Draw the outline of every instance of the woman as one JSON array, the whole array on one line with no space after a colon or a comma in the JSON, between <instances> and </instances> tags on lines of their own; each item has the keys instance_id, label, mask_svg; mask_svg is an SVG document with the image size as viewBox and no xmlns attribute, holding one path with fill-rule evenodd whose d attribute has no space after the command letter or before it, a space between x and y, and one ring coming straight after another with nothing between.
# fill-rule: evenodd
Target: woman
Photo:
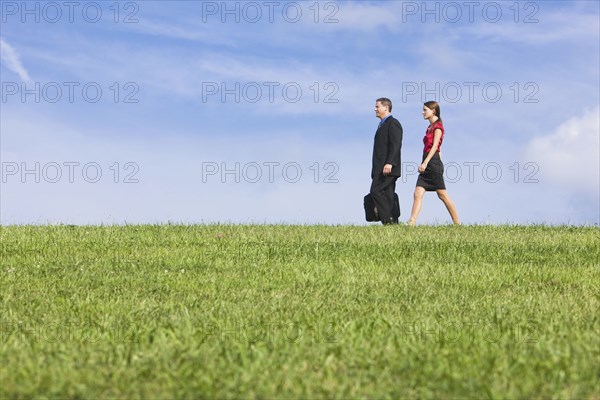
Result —
<instances>
[{"instance_id":1,"label":"woman","mask_svg":"<svg viewBox=\"0 0 600 400\"><path fill-rule=\"evenodd\" d=\"M408 222L409 226L415 226L417 218L421 210L423 197L426 191L436 191L439 197L445 205L455 225L461 224L454 204L447 193L443 176L444 167L440 157L440 150L444 135L444 129L442 121L440 117L440 108L438 103L434 101L424 102L423 113L423 118L430 122L423 140L425 147L424 146L423 160L418 169L420 174L416 186L411 216Z\"/></svg>"}]
</instances>

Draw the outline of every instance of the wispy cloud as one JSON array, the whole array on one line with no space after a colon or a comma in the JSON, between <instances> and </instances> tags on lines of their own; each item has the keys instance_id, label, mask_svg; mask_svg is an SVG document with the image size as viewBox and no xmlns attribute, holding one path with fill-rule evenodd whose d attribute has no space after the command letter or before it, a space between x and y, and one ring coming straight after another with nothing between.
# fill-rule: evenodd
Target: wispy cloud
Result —
<instances>
[{"instance_id":1,"label":"wispy cloud","mask_svg":"<svg viewBox=\"0 0 600 400\"><path fill-rule=\"evenodd\" d=\"M401 25L399 7L400 3L395 2L382 4L345 2L340 4L339 13L333 17L337 22L334 24L323 25L335 29L342 29L363 32L373 31L384 27L391 30L397 30Z\"/></svg>"},{"instance_id":2,"label":"wispy cloud","mask_svg":"<svg viewBox=\"0 0 600 400\"><path fill-rule=\"evenodd\" d=\"M540 167L540 173L546 180L564 189L565 192L573 192L581 194L588 194L597 200L600 189L600 167L599 163L600 155L600 105L593 110L589 110L582 116L574 117L563 123L552 133L546 136L536 138L530 142L527 153L535 155L536 160Z\"/></svg>"},{"instance_id":3,"label":"wispy cloud","mask_svg":"<svg viewBox=\"0 0 600 400\"><path fill-rule=\"evenodd\" d=\"M503 23L489 23L481 21L476 24L467 25L461 29L461 35L494 42L510 42L532 46L553 45L560 43L578 44L588 38L597 36L599 27L597 13L590 10L579 10L575 7L572 12L568 13L563 10L548 10L539 14L529 23L514 23L510 20Z\"/></svg>"},{"instance_id":4,"label":"wispy cloud","mask_svg":"<svg viewBox=\"0 0 600 400\"><path fill-rule=\"evenodd\" d=\"M4 66L19 76L21 80L27 83L31 83L32 80L28 72L23 65L17 52L13 47L0 37L0 58Z\"/></svg>"},{"instance_id":5,"label":"wispy cloud","mask_svg":"<svg viewBox=\"0 0 600 400\"><path fill-rule=\"evenodd\" d=\"M211 45L221 45L234 46L237 39L244 36L243 32L232 35L227 35L221 32L223 27L219 30L209 25L181 18L176 21L168 21L149 18L143 18L139 24L133 24L130 28L133 32L177 40L199 42Z\"/></svg>"}]
</instances>

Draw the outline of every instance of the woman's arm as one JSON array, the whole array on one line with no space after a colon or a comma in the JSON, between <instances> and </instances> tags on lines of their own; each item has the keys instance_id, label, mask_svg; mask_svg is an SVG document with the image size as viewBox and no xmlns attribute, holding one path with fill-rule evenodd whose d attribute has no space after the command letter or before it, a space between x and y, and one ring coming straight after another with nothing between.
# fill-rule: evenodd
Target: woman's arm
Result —
<instances>
[{"instance_id":1,"label":"woman's arm","mask_svg":"<svg viewBox=\"0 0 600 400\"><path fill-rule=\"evenodd\" d=\"M419 167L418 171L421 173L424 172L427 167L428 163L435 154L437 151L441 138L442 133L441 129L437 128L436 128L434 132L434 138L432 147L429 152L427 156L423 162Z\"/></svg>"}]
</instances>

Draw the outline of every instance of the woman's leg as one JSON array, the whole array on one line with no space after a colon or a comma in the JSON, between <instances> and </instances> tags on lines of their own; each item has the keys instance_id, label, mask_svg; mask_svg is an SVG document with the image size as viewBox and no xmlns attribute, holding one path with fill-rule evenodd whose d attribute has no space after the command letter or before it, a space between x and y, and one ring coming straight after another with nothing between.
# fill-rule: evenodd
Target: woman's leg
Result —
<instances>
[{"instance_id":1,"label":"woman's leg","mask_svg":"<svg viewBox=\"0 0 600 400\"><path fill-rule=\"evenodd\" d=\"M415 188L413 205L410 220L409 218L408 224L415 227L417 218L421 211L423 197L425 193L425 188L418 186Z\"/></svg>"},{"instance_id":2,"label":"woman's leg","mask_svg":"<svg viewBox=\"0 0 600 400\"><path fill-rule=\"evenodd\" d=\"M440 198L445 205L452 219L452 220L455 225L459 225L460 223L459 217L455 206L453 202L449 196L446 190L437 190L438 197Z\"/></svg>"}]
</instances>

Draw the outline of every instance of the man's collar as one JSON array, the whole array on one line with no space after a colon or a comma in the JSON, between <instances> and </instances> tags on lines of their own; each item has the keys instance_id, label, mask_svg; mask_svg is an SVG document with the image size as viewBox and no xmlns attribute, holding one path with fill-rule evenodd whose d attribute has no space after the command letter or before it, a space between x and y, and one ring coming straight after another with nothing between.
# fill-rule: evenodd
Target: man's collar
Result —
<instances>
[{"instance_id":1,"label":"man's collar","mask_svg":"<svg viewBox=\"0 0 600 400\"><path fill-rule=\"evenodd\" d=\"M380 125L381 125L392 115L391 113L389 114L380 121Z\"/></svg>"}]
</instances>

